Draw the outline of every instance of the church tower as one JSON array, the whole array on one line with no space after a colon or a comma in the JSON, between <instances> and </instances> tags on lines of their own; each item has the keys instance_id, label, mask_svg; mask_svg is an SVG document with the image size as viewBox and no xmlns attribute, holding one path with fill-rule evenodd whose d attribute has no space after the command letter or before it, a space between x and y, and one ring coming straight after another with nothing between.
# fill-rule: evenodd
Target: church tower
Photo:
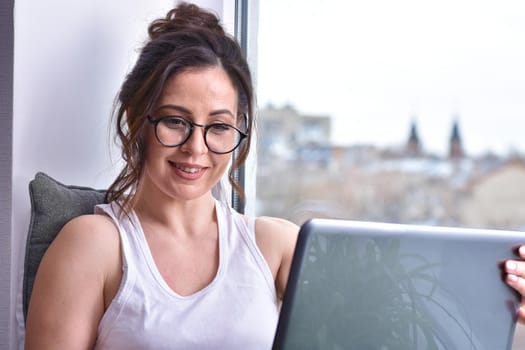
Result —
<instances>
[{"instance_id":1,"label":"church tower","mask_svg":"<svg viewBox=\"0 0 525 350\"><path fill-rule=\"evenodd\" d=\"M422 148L420 139L418 134L417 125L415 119L411 122L411 124L410 131L408 140L406 146L406 154L410 156L416 156L421 154Z\"/></svg>"},{"instance_id":2,"label":"church tower","mask_svg":"<svg viewBox=\"0 0 525 350\"><path fill-rule=\"evenodd\" d=\"M456 117L453 123L449 144L449 159L459 159L464 157L465 155L462 144L462 140L459 128L458 120Z\"/></svg>"}]
</instances>

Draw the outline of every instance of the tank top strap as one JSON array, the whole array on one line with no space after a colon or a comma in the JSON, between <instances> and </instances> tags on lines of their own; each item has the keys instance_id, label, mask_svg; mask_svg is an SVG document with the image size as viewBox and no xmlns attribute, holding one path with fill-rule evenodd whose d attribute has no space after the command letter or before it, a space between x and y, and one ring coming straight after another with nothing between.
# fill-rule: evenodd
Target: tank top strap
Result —
<instances>
[{"instance_id":1,"label":"tank top strap","mask_svg":"<svg viewBox=\"0 0 525 350\"><path fill-rule=\"evenodd\" d=\"M122 262L124 268L128 266L129 254L130 248L130 244L129 239L125 233L127 231L122 227L130 224L129 220L124 220L128 218L126 218L126 214L121 212L116 203L113 202L108 204L100 204L95 207L95 214L108 216L114 223L118 230L121 243L121 249L123 257Z\"/></svg>"},{"instance_id":2,"label":"tank top strap","mask_svg":"<svg viewBox=\"0 0 525 350\"><path fill-rule=\"evenodd\" d=\"M246 222L248 230L248 233L252 238L255 242L255 225L256 217L250 216L248 217L246 217Z\"/></svg>"},{"instance_id":3,"label":"tank top strap","mask_svg":"<svg viewBox=\"0 0 525 350\"><path fill-rule=\"evenodd\" d=\"M271 270L267 262L257 244L255 234L255 217L250 217L242 215L225 203L216 200L216 208L221 208L217 210L217 215L225 215L226 219L229 223L229 231L234 232L234 236L244 241L247 247L251 253L260 270L266 281L267 286L275 299L277 299L274 282Z\"/></svg>"},{"instance_id":4,"label":"tank top strap","mask_svg":"<svg viewBox=\"0 0 525 350\"><path fill-rule=\"evenodd\" d=\"M234 209L228 205L228 204L215 199L218 218L222 216L228 219L224 219L230 222L230 224L236 227L236 229L240 231L242 235L247 236L255 243L255 222L256 218L254 217L243 215L239 213Z\"/></svg>"},{"instance_id":5,"label":"tank top strap","mask_svg":"<svg viewBox=\"0 0 525 350\"><path fill-rule=\"evenodd\" d=\"M130 297L137 279L137 274L135 268L137 257L134 247L137 243L133 242L133 237L129 235L128 231L134 225L127 214L122 212L116 203L113 202L108 204L100 204L95 207L95 214L108 216L113 221L117 228L119 233L122 258L122 278L120 286L113 300L104 314L99 324L98 331L99 341L103 341L108 335L110 330L117 320L124 305Z\"/></svg>"}]
</instances>

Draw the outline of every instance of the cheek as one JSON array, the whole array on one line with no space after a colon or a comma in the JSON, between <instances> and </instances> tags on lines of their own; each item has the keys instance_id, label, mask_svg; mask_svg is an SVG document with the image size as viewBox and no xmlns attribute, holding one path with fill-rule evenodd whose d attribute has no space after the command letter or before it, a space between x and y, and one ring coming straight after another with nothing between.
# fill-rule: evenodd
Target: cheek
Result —
<instances>
[{"instance_id":1,"label":"cheek","mask_svg":"<svg viewBox=\"0 0 525 350\"><path fill-rule=\"evenodd\" d=\"M157 156L161 156L162 152L167 149L158 142L154 133L150 128L148 131L144 132L143 139L144 149L144 153L146 156L146 160L153 160Z\"/></svg>"},{"instance_id":2,"label":"cheek","mask_svg":"<svg viewBox=\"0 0 525 350\"><path fill-rule=\"evenodd\" d=\"M165 157L164 152L167 150L157 142L154 135L146 134L144 138L144 150L143 155L145 171L151 174L159 174L164 171L165 164L163 160Z\"/></svg>"},{"instance_id":3,"label":"cheek","mask_svg":"<svg viewBox=\"0 0 525 350\"><path fill-rule=\"evenodd\" d=\"M143 155L145 163L146 164L150 163L152 158L153 153L155 148L151 143L151 139L148 134L145 134L143 138Z\"/></svg>"},{"instance_id":4,"label":"cheek","mask_svg":"<svg viewBox=\"0 0 525 350\"><path fill-rule=\"evenodd\" d=\"M221 175L228 169L231 163L232 156L230 155L224 155L222 156L218 156L218 157L215 162L216 167L221 170L220 171Z\"/></svg>"},{"instance_id":5,"label":"cheek","mask_svg":"<svg viewBox=\"0 0 525 350\"><path fill-rule=\"evenodd\" d=\"M147 130L143 130L142 135L143 142L145 149L146 153L149 149L155 148L156 140L153 129L151 128L147 128Z\"/></svg>"}]
</instances>

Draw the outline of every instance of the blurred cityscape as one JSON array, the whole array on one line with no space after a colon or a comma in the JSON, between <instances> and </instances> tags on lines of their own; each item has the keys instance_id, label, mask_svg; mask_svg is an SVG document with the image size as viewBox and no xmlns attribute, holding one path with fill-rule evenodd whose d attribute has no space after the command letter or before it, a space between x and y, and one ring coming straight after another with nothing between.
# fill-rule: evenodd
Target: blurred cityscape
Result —
<instances>
[{"instance_id":1,"label":"blurred cityscape","mask_svg":"<svg viewBox=\"0 0 525 350\"><path fill-rule=\"evenodd\" d=\"M407 128L407 135L399 135L405 142L395 147L382 148L374 145L361 145L339 146L331 143L331 117L321 115L302 115L290 106L279 107L267 106L259 111L258 123L257 214L282 217L299 224L312 217L318 217L399 223L525 230L525 155L517 153L504 156L489 154L474 157L469 155L462 145L463 134L468 135L468 130L461 130L457 119L453 119L448 142L449 146L447 154L438 155L427 152L418 134L418 126L414 120Z\"/></svg>"}]
</instances>

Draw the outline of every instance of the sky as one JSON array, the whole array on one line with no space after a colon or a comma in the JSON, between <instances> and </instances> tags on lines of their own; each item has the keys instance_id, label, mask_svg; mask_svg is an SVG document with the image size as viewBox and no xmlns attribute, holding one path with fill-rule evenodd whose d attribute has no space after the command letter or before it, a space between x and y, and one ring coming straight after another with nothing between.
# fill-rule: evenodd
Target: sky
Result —
<instances>
[{"instance_id":1,"label":"sky","mask_svg":"<svg viewBox=\"0 0 525 350\"><path fill-rule=\"evenodd\" d=\"M332 137L334 143L343 145L366 143L381 146L396 146L406 142L411 121L416 120L423 148L437 154L446 154L453 120L458 121L463 138L463 145L467 153L476 156L487 152L506 154L510 151L525 152L525 0L395 0L322 0L260 0L259 5L259 23L257 69L258 106L263 107L270 103L277 107L289 104L302 113L332 116Z\"/></svg>"}]
</instances>

